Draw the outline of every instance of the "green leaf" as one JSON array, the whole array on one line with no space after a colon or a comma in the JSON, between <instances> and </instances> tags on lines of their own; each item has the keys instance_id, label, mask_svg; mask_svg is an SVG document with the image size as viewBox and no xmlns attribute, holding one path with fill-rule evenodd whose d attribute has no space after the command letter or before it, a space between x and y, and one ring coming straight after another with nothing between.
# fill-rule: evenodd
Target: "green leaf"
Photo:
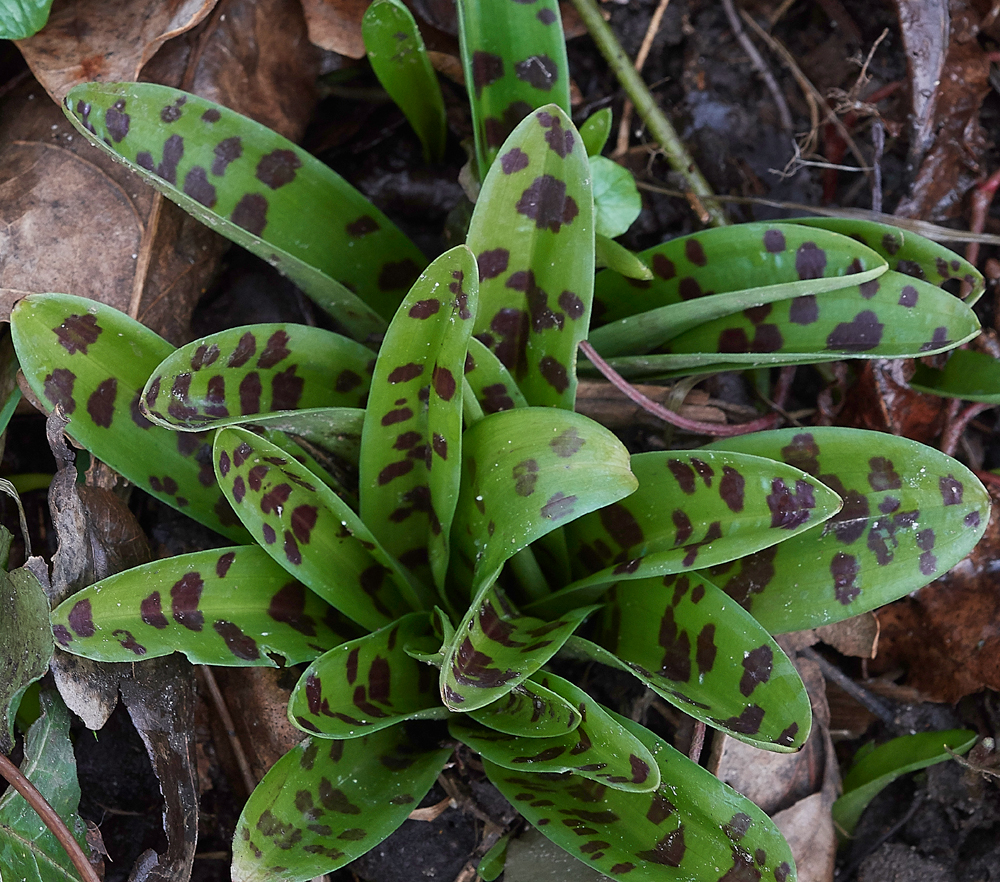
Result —
<instances>
[{"instance_id":1,"label":"green leaf","mask_svg":"<svg viewBox=\"0 0 1000 882\"><path fill-rule=\"evenodd\" d=\"M374 360L371 350L345 337L319 328L281 323L238 327L202 338L173 351L151 374L142 393L143 411L154 423L183 432L248 422L248 417L275 412L311 408L364 407Z\"/></svg>"},{"instance_id":2,"label":"green leaf","mask_svg":"<svg viewBox=\"0 0 1000 882\"><path fill-rule=\"evenodd\" d=\"M545 615L598 600L613 582L675 573L725 562L784 541L826 520L841 508L839 496L798 469L773 460L704 450L643 453L631 458L631 467L640 485L634 494L579 519L567 527L571 557L577 564L578 581L527 607L533 614Z\"/></svg>"},{"instance_id":3,"label":"green leaf","mask_svg":"<svg viewBox=\"0 0 1000 882\"><path fill-rule=\"evenodd\" d=\"M1000 404L1000 361L983 352L959 349L952 352L943 370L939 370L918 362L910 386L918 391L938 395L991 404Z\"/></svg>"},{"instance_id":4,"label":"green leaf","mask_svg":"<svg viewBox=\"0 0 1000 882\"><path fill-rule=\"evenodd\" d=\"M794 882L794 864L787 844L768 817L753 804L640 725L613 713L612 717L641 741L654 756L662 777L659 787L652 793L625 792L569 774L556 777L511 772L484 759L486 775L527 820L548 838L589 866L611 877L650 882L666 880L751 879L763 878Z\"/></svg>"},{"instance_id":5,"label":"green leaf","mask_svg":"<svg viewBox=\"0 0 1000 882\"><path fill-rule=\"evenodd\" d=\"M359 632L354 626L272 560L263 549L253 546L238 546L177 556L130 569L90 585L68 598L52 612L52 630L62 650L103 662L130 662L183 652L192 663L238 666L278 666L269 654L280 654L287 665L310 660Z\"/></svg>"},{"instance_id":6,"label":"green leaf","mask_svg":"<svg viewBox=\"0 0 1000 882\"><path fill-rule=\"evenodd\" d=\"M73 746L69 736L70 714L57 694L45 692L41 694L42 717L33 724L27 733L21 770L66 824L74 838L85 849L85 825L77 814L80 797ZM27 880L31 882L79 882L80 877L62 846L34 810L12 787L0 796L0 869L5 880Z\"/></svg>"},{"instance_id":7,"label":"green leaf","mask_svg":"<svg viewBox=\"0 0 1000 882\"><path fill-rule=\"evenodd\" d=\"M52 0L5 0L0 6L0 39L13 40L18 40L30 37L43 28L47 22L52 4Z\"/></svg>"},{"instance_id":8,"label":"green leaf","mask_svg":"<svg viewBox=\"0 0 1000 882\"><path fill-rule=\"evenodd\" d=\"M569 772L617 790L644 792L655 790L660 784L659 769L652 754L644 745L585 692L567 681L552 674L539 676L539 682L579 708L583 719L575 730L544 738L535 738L527 741L468 722L462 716L449 720L449 729L453 737L468 745L485 760L513 771L547 774Z\"/></svg>"},{"instance_id":9,"label":"green leaf","mask_svg":"<svg viewBox=\"0 0 1000 882\"><path fill-rule=\"evenodd\" d=\"M553 621L546 621L519 613L499 587L494 585L480 594L459 625L446 648L440 675L440 692L442 701L451 710L466 712L483 708L500 699L536 671L556 653L595 606L576 609Z\"/></svg>"},{"instance_id":10,"label":"green leaf","mask_svg":"<svg viewBox=\"0 0 1000 882\"><path fill-rule=\"evenodd\" d=\"M526 115L542 105L553 103L566 113L570 112L569 71L558 3L554 0L542 0L529 4L514 4L501 0L458 0L460 46L466 84L469 90L480 179L485 178L504 141Z\"/></svg>"},{"instance_id":11,"label":"green leaf","mask_svg":"<svg viewBox=\"0 0 1000 882\"><path fill-rule=\"evenodd\" d=\"M357 408L320 408L260 415L246 421L247 425L256 426L268 432L282 432L306 444L342 459L346 465L356 468L360 454L360 446L364 415L364 410Z\"/></svg>"},{"instance_id":12,"label":"green leaf","mask_svg":"<svg viewBox=\"0 0 1000 882\"><path fill-rule=\"evenodd\" d=\"M785 222L826 229L852 238L868 246L883 256L888 262L890 269L940 286L949 281L956 280L966 283L970 289L965 298L967 305L972 306L981 296L985 289L985 281L981 273L969 262L953 251L927 238L895 226L868 220L843 218L809 217L789 219Z\"/></svg>"},{"instance_id":13,"label":"green leaf","mask_svg":"<svg viewBox=\"0 0 1000 882\"><path fill-rule=\"evenodd\" d=\"M524 120L504 144L502 155L485 179L470 226L467 242L479 261L480 301L474 332L499 357L532 405L553 405L572 410L576 387L576 349L587 333L593 289L594 225L588 159L580 137L565 112L550 104ZM503 14L546 8L548 0L530 5L506 3Z\"/></svg>"},{"instance_id":14,"label":"green leaf","mask_svg":"<svg viewBox=\"0 0 1000 882\"><path fill-rule=\"evenodd\" d=\"M237 513L268 554L284 568L339 611L368 630L377 630L421 605L403 569L377 543L361 520L337 494L276 446L241 428L224 428L217 433L213 456L222 488Z\"/></svg>"},{"instance_id":15,"label":"green leaf","mask_svg":"<svg viewBox=\"0 0 1000 882\"><path fill-rule=\"evenodd\" d=\"M439 646L430 627L428 613L419 612L405 616L386 628L336 647L314 661L299 680L289 699L288 714L293 723L308 732L325 738L348 739L371 733L409 719L445 718L449 713L439 701L434 668L411 657L407 650L431 652Z\"/></svg>"},{"instance_id":16,"label":"green leaf","mask_svg":"<svg viewBox=\"0 0 1000 882\"><path fill-rule=\"evenodd\" d=\"M369 62L382 85L404 114L423 144L425 160L430 163L440 162L444 154L447 126L443 96L416 23L410 11L398 0L376 0L367 9L362 20L362 34Z\"/></svg>"},{"instance_id":17,"label":"green leaf","mask_svg":"<svg viewBox=\"0 0 1000 882\"><path fill-rule=\"evenodd\" d=\"M479 405L484 414L490 414L519 407L526 407L527 403L521 391L505 367L491 350L474 337L470 337L465 367L465 379L468 383L474 399ZM465 419L470 424L476 420L469 420L468 414Z\"/></svg>"},{"instance_id":18,"label":"green leaf","mask_svg":"<svg viewBox=\"0 0 1000 882\"><path fill-rule=\"evenodd\" d=\"M590 164L595 212L595 230L597 235L613 238L625 234L642 210L642 200L631 172L617 163L605 157L590 155Z\"/></svg>"},{"instance_id":19,"label":"green leaf","mask_svg":"<svg viewBox=\"0 0 1000 882\"><path fill-rule=\"evenodd\" d=\"M595 266L600 267L606 267L626 277L642 280L650 280L654 277L652 271L634 254L626 248L613 240L598 234L595 238Z\"/></svg>"},{"instance_id":20,"label":"green leaf","mask_svg":"<svg viewBox=\"0 0 1000 882\"><path fill-rule=\"evenodd\" d=\"M835 801L832 807L833 821L848 837L853 831L864 810L874 797L890 783L903 775L950 759L954 753L960 755L968 751L976 741L976 733L968 730L950 730L946 731L918 733L895 738L877 747L855 763L843 781L844 795Z\"/></svg>"},{"instance_id":21,"label":"green leaf","mask_svg":"<svg viewBox=\"0 0 1000 882\"><path fill-rule=\"evenodd\" d=\"M470 719L493 730L522 738L546 738L571 732L579 725L582 716L575 706L560 695L537 682L537 677L545 678L546 674L538 674L517 685L503 698L484 707L467 713Z\"/></svg>"},{"instance_id":22,"label":"green leaf","mask_svg":"<svg viewBox=\"0 0 1000 882\"><path fill-rule=\"evenodd\" d=\"M715 566L701 574L724 589L771 633L794 631L832 623L878 607L919 588L950 569L972 549L985 530L989 517L989 495L977 478L963 465L934 449L902 437L854 429L817 427L809 429L783 429L715 442L711 447L779 459L813 475L845 499L841 511L821 526L732 563Z\"/></svg>"},{"instance_id":23,"label":"green leaf","mask_svg":"<svg viewBox=\"0 0 1000 882\"><path fill-rule=\"evenodd\" d=\"M202 222L271 263L294 282L360 341L376 340L426 260L410 240L377 209L336 173L277 133L226 108L179 90L149 83L90 83L72 88L65 100L66 114L84 136L125 163L142 178Z\"/></svg>"},{"instance_id":24,"label":"green leaf","mask_svg":"<svg viewBox=\"0 0 1000 882\"><path fill-rule=\"evenodd\" d=\"M588 156L593 157L600 155L610 135L613 119L612 111L607 106L592 113L580 128L580 133L585 145Z\"/></svg>"},{"instance_id":25,"label":"green leaf","mask_svg":"<svg viewBox=\"0 0 1000 882\"><path fill-rule=\"evenodd\" d=\"M398 726L348 741L308 739L285 755L272 768L251 795L239 819L233 843L232 879L236 882L302 882L335 870L370 850L401 825L431 787L452 752L429 743L424 730Z\"/></svg>"},{"instance_id":26,"label":"green leaf","mask_svg":"<svg viewBox=\"0 0 1000 882\"><path fill-rule=\"evenodd\" d=\"M477 270L473 256L466 246L459 246L436 259L414 285L390 325L375 368L363 432L359 470L360 516L383 547L411 570L417 579L443 587L449 556L449 536L459 490L462 450L462 376L477 303Z\"/></svg>"},{"instance_id":27,"label":"green leaf","mask_svg":"<svg viewBox=\"0 0 1000 882\"><path fill-rule=\"evenodd\" d=\"M459 563L474 571L476 584L484 588L492 583L507 559L557 527L632 493L638 484L630 471L628 452L613 434L585 416L552 408L519 408L489 415L466 430L463 440L463 477L452 538Z\"/></svg>"},{"instance_id":28,"label":"green leaf","mask_svg":"<svg viewBox=\"0 0 1000 882\"><path fill-rule=\"evenodd\" d=\"M619 584L609 593L601 623L594 640L621 659L630 669L641 671L644 681L677 707L741 740L770 750L793 751L800 748L809 734L811 722L810 700L793 664L762 626L717 587L698 577L682 574Z\"/></svg>"},{"instance_id":29,"label":"green leaf","mask_svg":"<svg viewBox=\"0 0 1000 882\"><path fill-rule=\"evenodd\" d=\"M92 300L63 294L33 294L17 302L11 312L11 330L20 365L30 388L46 407L60 405L70 421L66 432L89 451L146 492L234 541L245 542L248 536L218 488L210 457L211 435L180 434L152 425L139 410L140 392L152 372L173 350L172 346L150 330L116 310Z\"/></svg>"},{"instance_id":30,"label":"green leaf","mask_svg":"<svg viewBox=\"0 0 1000 882\"><path fill-rule=\"evenodd\" d=\"M761 222L709 229L663 243L640 253L639 258L652 269L655 277L652 283L626 279L611 271L600 272L595 280L594 319L604 324L664 306L715 294L809 281L809 286L801 286L801 293L817 293L850 284L859 284L881 275L887 268L886 260L874 251L844 236L826 231L781 223Z\"/></svg>"},{"instance_id":31,"label":"green leaf","mask_svg":"<svg viewBox=\"0 0 1000 882\"><path fill-rule=\"evenodd\" d=\"M45 675L53 650L52 635L49 626L49 604L41 585L29 570L21 568L8 573L0 570L0 753L9 754L14 746L13 722L23 695L30 685ZM4 559L12 537L5 528L0 528L0 543Z\"/></svg>"}]
</instances>

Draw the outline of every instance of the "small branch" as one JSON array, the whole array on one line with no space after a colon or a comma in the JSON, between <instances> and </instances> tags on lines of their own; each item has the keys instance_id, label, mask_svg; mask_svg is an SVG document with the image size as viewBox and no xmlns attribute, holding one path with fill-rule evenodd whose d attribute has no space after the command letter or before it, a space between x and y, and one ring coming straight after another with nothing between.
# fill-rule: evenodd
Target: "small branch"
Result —
<instances>
[{"instance_id":1,"label":"small branch","mask_svg":"<svg viewBox=\"0 0 1000 882\"><path fill-rule=\"evenodd\" d=\"M717 226L729 225L729 221L722 209L716 205L707 206L702 203L702 197L713 196L713 191L679 137L673 126L658 106L655 99L627 56L600 12L596 0L573 0L573 4L598 48L632 101L654 140L659 144L673 170L684 178L688 188L686 198L702 223Z\"/></svg>"},{"instance_id":2,"label":"small branch","mask_svg":"<svg viewBox=\"0 0 1000 882\"><path fill-rule=\"evenodd\" d=\"M241 742L236 733L234 721L211 669L205 665L200 665L196 667L197 675L208 691L211 702L224 728L240 772L244 787L248 795L254 791L257 782L252 772L248 759Z\"/></svg>"},{"instance_id":3,"label":"small branch","mask_svg":"<svg viewBox=\"0 0 1000 882\"><path fill-rule=\"evenodd\" d=\"M962 435L970 422L981 413L997 405L986 403L973 403L950 420L942 435L941 451L949 456L953 456L956 450Z\"/></svg>"},{"instance_id":4,"label":"small branch","mask_svg":"<svg viewBox=\"0 0 1000 882\"><path fill-rule=\"evenodd\" d=\"M882 700L854 681L812 648L807 647L798 651L800 655L816 663L820 668L824 678L833 682L871 713L882 721L887 728L898 735L900 727L895 714Z\"/></svg>"},{"instance_id":5,"label":"small branch","mask_svg":"<svg viewBox=\"0 0 1000 882\"><path fill-rule=\"evenodd\" d=\"M613 369L593 348L587 341L582 341L579 347L586 357L603 376L631 400L651 414L678 428L695 433L717 437L731 437L774 428L782 419L781 414L772 414L746 423L725 425L696 421L683 417L645 396Z\"/></svg>"},{"instance_id":6,"label":"small branch","mask_svg":"<svg viewBox=\"0 0 1000 882\"><path fill-rule=\"evenodd\" d=\"M656 35L659 30L669 0L659 0L659 4L655 10L641 44L634 63L635 70L640 74L644 66ZM629 131L635 105L627 98L624 105L617 138L616 147L612 157L618 157L624 155L628 149Z\"/></svg>"},{"instance_id":7,"label":"small branch","mask_svg":"<svg viewBox=\"0 0 1000 882\"><path fill-rule=\"evenodd\" d=\"M997 189L1000 184L1000 170L998 170L974 187L971 199L970 224L970 231L981 234L985 228L986 218ZM966 247L965 258L973 265L977 264L979 253L979 242L970 242ZM963 290L963 298L969 295ZM967 282L963 287L967 287Z\"/></svg>"},{"instance_id":8,"label":"small branch","mask_svg":"<svg viewBox=\"0 0 1000 882\"><path fill-rule=\"evenodd\" d=\"M39 816L67 853L84 882L101 882L86 856L63 821L40 792L4 754L0 753L0 774L26 801Z\"/></svg>"},{"instance_id":9,"label":"small branch","mask_svg":"<svg viewBox=\"0 0 1000 882\"><path fill-rule=\"evenodd\" d=\"M689 759L696 764L699 763L704 743L706 732L706 724L698 719L695 723L691 742L688 753Z\"/></svg>"}]
</instances>

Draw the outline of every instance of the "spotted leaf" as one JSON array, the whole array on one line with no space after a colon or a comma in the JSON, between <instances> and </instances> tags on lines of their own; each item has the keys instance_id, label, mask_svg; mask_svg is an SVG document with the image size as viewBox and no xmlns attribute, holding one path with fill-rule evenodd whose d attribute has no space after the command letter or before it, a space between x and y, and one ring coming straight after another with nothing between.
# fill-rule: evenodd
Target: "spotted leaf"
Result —
<instances>
[{"instance_id":1,"label":"spotted leaf","mask_svg":"<svg viewBox=\"0 0 1000 882\"><path fill-rule=\"evenodd\" d=\"M749 366L810 363L845 358L906 357L929 355L954 348L980 333L979 320L964 302L936 287L889 270L870 283L828 291L814 298L802 297L748 309L743 312L707 322L672 339L666 347L670 354L610 360L612 364L632 376L640 362L645 371L685 373L726 370Z\"/></svg>"},{"instance_id":2,"label":"spotted leaf","mask_svg":"<svg viewBox=\"0 0 1000 882\"><path fill-rule=\"evenodd\" d=\"M536 0L530 3L512 3L507 0L458 0L460 46L466 83L469 89L480 178L484 178L509 134L533 110L547 104L557 104L566 114L570 111L569 70L558 3L553 0Z\"/></svg>"},{"instance_id":3,"label":"spotted leaf","mask_svg":"<svg viewBox=\"0 0 1000 882\"><path fill-rule=\"evenodd\" d=\"M304 731L326 738L348 739L376 731L409 719L441 718L449 714L438 699L434 668L411 657L406 650L433 651L440 644L433 637L427 613L413 613L376 632L340 645L316 659L300 679L289 700L289 718Z\"/></svg>"},{"instance_id":4,"label":"spotted leaf","mask_svg":"<svg viewBox=\"0 0 1000 882\"><path fill-rule=\"evenodd\" d=\"M632 456L631 466L640 486L632 495L589 514L566 526L571 559L577 562L578 581L527 607L535 615L546 615L596 601L613 582L676 573L737 558L784 541L830 518L842 505L837 494L796 467L762 458L702 450L654 452Z\"/></svg>"},{"instance_id":5,"label":"spotted leaf","mask_svg":"<svg viewBox=\"0 0 1000 882\"><path fill-rule=\"evenodd\" d=\"M519 408L487 416L465 431L463 442L463 477L452 537L456 554L457 582L471 584L461 573L475 573L472 597L493 583L505 561L552 530L599 507L610 504L633 492L638 483L630 470L628 454L621 442L600 425L576 413L548 408Z\"/></svg>"},{"instance_id":6,"label":"spotted leaf","mask_svg":"<svg viewBox=\"0 0 1000 882\"><path fill-rule=\"evenodd\" d=\"M213 456L222 489L253 536L274 560L350 619L370 630L381 628L421 605L410 581L397 562L380 547L360 519L337 494L278 447L244 429L230 428L218 430Z\"/></svg>"},{"instance_id":7,"label":"spotted leaf","mask_svg":"<svg viewBox=\"0 0 1000 882\"><path fill-rule=\"evenodd\" d=\"M799 750L809 733L811 722L809 698L794 666L763 627L717 587L701 578L684 574L617 584L610 592L595 639L634 671L641 671L645 684L687 713L739 739L767 749L783 751Z\"/></svg>"},{"instance_id":8,"label":"spotted leaf","mask_svg":"<svg viewBox=\"0 0 1000 882\"><path fill-rule=\"evenodd\" d=\"M275 132L228 109L191 94L151 83L88 83L73 88L65 98L66 115L85 137L123 162L146 181L198 219L269 262L294 281L358 340L376 339L426 260L410 240L365 198L328 167Z\"/></svg>"},{"instance_id":9,"label":"spotted leaf","mask_svg":"<svg viewBox=\"0 0 1000 882\"><path fill-rule=\"evenodd\" d=\"M39 401L49 409L59 405L69 419L68 434L133 483L160 500L235 541L246 542L247 534L220 492L211 463L211 435L178 434L151 424L139 409L140 392L152 371L174 350L172 346L147 328L112 308L84 298L61 294L33 294L19 301L11 311L11 332L23 374Z\"/></svg>"},{"instance_id":10,"label":"spotted leaf","mask_svg":"<svg viewBox=\"0 0 1000 882\"><path fill-rule=\"evenodd\" d=\"M363 429L359 472L361 517L385 549L409 568L417 578L443 586L448 565L450 529L458 495L462 452L462 374L476 309L477 281L475 259L465 246L460 246L439 257L415 283L389 327L376 367Z\"/></svg>"},{"instance_id":11,"label":"spotted leaf","mask_svg":"<svg viewBox=\"0 0 1000 882\"><path fill-rule=\"evenodd\" d=\"M956 350L951 354L947 363L941 371L919 362L909 384L916 390L932 394L991 404L1000 404L1000 361L985 353L971 350Z\"/></svg>"},{"instance_id":12,"label":"spotted leaf","mask_svg":"<svg viewBox=\"0 0 1000 882\"><path fill-rule=\"evenodd\" d=\"M243 882L305 882L341 867L373 848L402 824L432 786L452 751L437 747L429 733L413 724L409 727L397 726L347 741L308 739L278 760L251 795L239 819L233 843L232 877Z\"/></svg>"},{"instance_id":13,"label":"spotted leaf","mask_svg":"<svg viewBox=\"0 0 1000 882\"><path fill-rule=\"evenodd\" d=\"M524 120L505 143L499 159L485 179L471 222L467 242L479 261L480 303L475 326L476 336L495 352L517 382L530 405L553 405L572 410L576 387L575 351L588 330L592 298L594 255L594 219L588 160L581 138L564 112L551 104ZM524 8L533 11L544 4L538 2ZM518 4L506 3L505 10Z\"/></svg>"},{"instance_id":14,"label":"spotted leaf","mask_svg":"<svg viewBox=\"0 0 1000 882\"><path fill-rule=\"evenodd\" d=\"M668 241L640 253L639 258L652 269L655 278L650 282L627 279L612 271L599 273L594 283L594 322L605 324L672 304L682 303L715 294L809 282L809 286L799 285L796 290L814 294L840 287L846 283L859 284L880 276L888 268L885 259L871 249L837 233L781 223L751 223L710 229Z\"/></svg>"},{"instance_id":15,"label":"spotted leaf","mask_svg":"<svg viewBox=\"0 0 1000 882\"><path fill-rule=\"evenodd\" d=\"M465 377L475 400L484 414L490 414L519 407L528 406L523 394L503 364L491 350L474 337L469 340L469 348L465 364Z\"/></svg>"},{"instance_id":16,"label":"spotted leaf","mask_svg":"<svg viewBox=\"0 0 1000 882\"><path fill-rule=\"evenodd\" d=\"M569 772L617 790L647 793L660 785L659 768L652 754L641 741L619 723L585 692L564 679L551 674L539 675L539 682L578 708L582 718L577 728L569 732L528 741L477 725L460 715L449 720L449 729L453 737L471 747L485 760L513 771L551 774Z\"/></svg>"},{"instance_id":17,"label":"spotted leaf","mask_svg":"<svg viewBox=\"0 0 1000 882\"><path fill-rule=\"evenodd\" d=\"M595 607L577 608L556 619L548 621L521 614L509 601L502 589L494 585L479 595L458 626L446 647L440 674L440 692L442 701L450 709L465 712L482 708L500 699L549 660Z\"/></svg>"},{"instance_id":18,"label":"spotted leaf","mask_svg":"<svg viewBox=\"0 0 1000 882\"><path fill-rule=\"evenodd\" d=\"M360 454L360 448L364 411L359 408L319 408L271 414L263 414L246 421L248 425L252 425L266 431L282 432L320 450L340 458L346 463L356 468Z\"/></svg>"},{"instance_id":19,"label":"spotted leaf","mask_svg":"<svg viewBox=\"0 0 1000 882\"><path fill-rule=\"evenodd\" d=\"M133 568L90 585L68 598L51 613L52 627L58 646L69 652L103 662L130 662L183 652L193 664L278 666L269 653L281 654L289 665L309 660L359 633L356 627L270 559L263 550L255 546L238 546L182 555Z\"/></svg>"},{"instance_id":20,"label":"spotted leaf","mask_svg":"<svg viewBox=\"0 0 1000 882\"><path fill-rule=\"evenodd\" d=\"M362 34L369 63L382 85L402 111L421 140L425 160L430 163L440 162L443 157L447 132L446 117L443 96L412 13L398 0L376 0L367 9L362 20Z\"/></svg>"},{"instance_id":21,"label":"spotted leaf","mask_svg":"<svg viewBox=\"0 0 1000 882\"><path fill-rule=\"evenodd\" d=\"M613 879L655 880L769 880L795 882L794 863L788 846L770 819L756 806L637 723L610 712L610 716L643 743L656 760L662 783L651 793L626 792L571 774L543 776L508 770L484 759L485 773L505 797L540 832L588 866Z\"/></svg>"},{"instance_id":22,"label":"spotted leaf","mask_svg":"<svg viewBox=\"0 0 1000 882\"><path fill-rule=\"evenodd\" d=\"M538 678L544 679L549 675L539 672L515 687L503 698L484 707L467 713L470 719L492 730L521 738L539 739L564 735L576 729L582 719L580 711L570 701L538 682Z\"/></svg>"},{"instance_id":23,"label":"spotted leaf","mask_svg":"<svg viewBox=\"0 0 1000 882\"><path fill-rule=\"evenodd\" d=\"M846 218L811 217L790 219L786 222L834 231L869 246L887 260L890 269L939 286L956 279L969 287L962 295L970 307L980 298L985 289L985 281L981 273L969 262L951 250L927 238L899 227L869 220Z\"/></svg>"},{"instance_id":24,"label":"spotted leaf","mask_svg":"<svg viewBox=\"0 0 1000 882\"><path fill-rule=\"evenodd\" d=\"M151 374L142 392L141 409L156 424L182 431L248 422L246 418L268 413L311 408L364 407L374 361L371 350L343 336L317 328L291 324L262 324L231 329L199 339L172 352Z\"/></svg>"},{"instance_id":25,"label":"spotted leaf","mask_svg":"<svg viewBox=\"0 0 1000 882\"><path fill-rule=\"evenodd\" d=\"M989 495L977 478L963 465L936 450L902 437L854 429L815 428L780 430L716 442L711 447L781 459L815 476L845 500L842 510L827 522L787 541L735 561L708 569L703 574L751 613L771 634L799 630L834 622L880 606L917 589L944 573L966 556L986 530L990 509Z\"/></svg>"}]
</instances>

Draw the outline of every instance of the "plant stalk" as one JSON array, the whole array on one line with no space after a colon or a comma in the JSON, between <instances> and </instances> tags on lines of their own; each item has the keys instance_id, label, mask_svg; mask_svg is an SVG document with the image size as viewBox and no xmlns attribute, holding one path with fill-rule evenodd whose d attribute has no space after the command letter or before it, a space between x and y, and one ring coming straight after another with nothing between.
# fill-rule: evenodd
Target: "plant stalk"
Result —
<instances>
[{"instance_id":1,"label":"plant stalk","mask_svg":"<svg viewBox=\"0 0 1000 882\"><path fill-rule=\"evenodd\" d=\"M597 46L631 100L637 112L645 122L652 136L661 146L671 167L685 180L688 189L685 195L701 222L713 226L727 226L730 222L723 209L715 202L703 203L702 198L714 197L714 193L679 137L672 124L660 109L655 99L602 16L596 0L571 0Z\"/></svg>"}]
</instances>

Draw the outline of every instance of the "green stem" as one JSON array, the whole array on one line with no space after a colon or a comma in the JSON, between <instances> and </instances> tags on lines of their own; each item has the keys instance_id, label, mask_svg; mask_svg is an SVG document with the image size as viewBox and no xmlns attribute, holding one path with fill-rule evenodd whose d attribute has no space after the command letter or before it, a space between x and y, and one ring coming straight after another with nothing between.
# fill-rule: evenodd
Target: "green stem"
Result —
<instances>
[{"instance_id":1,"label":"green stem","mask_svg":"<svg viewBox=\"0 0 1000 882\"><path fill-rule=\"evenodd\" d=\"M549 597L551 590L530 546L524 548L509 559L509 563L516 578L524 593L525 603Z\"/></svg>"},{"instance_id":2,"label":"green stem","mask_svg":"<svg viewBox=\"0 0 1000 882\"><path fill-rule=\"evenodd\" d=\"M672 168L685 179L688 189L686 197L702 222L714 226L726 226L730 223L723 209L715 201L705 205L700 199L714 196L713 191L679 137L671 123L659 108L653 96L602 16L596 0L572 0L574 5L595 43L635 106L636 111L645 122L651 135L661 146Z\"/></svg>"}]
</instances>

